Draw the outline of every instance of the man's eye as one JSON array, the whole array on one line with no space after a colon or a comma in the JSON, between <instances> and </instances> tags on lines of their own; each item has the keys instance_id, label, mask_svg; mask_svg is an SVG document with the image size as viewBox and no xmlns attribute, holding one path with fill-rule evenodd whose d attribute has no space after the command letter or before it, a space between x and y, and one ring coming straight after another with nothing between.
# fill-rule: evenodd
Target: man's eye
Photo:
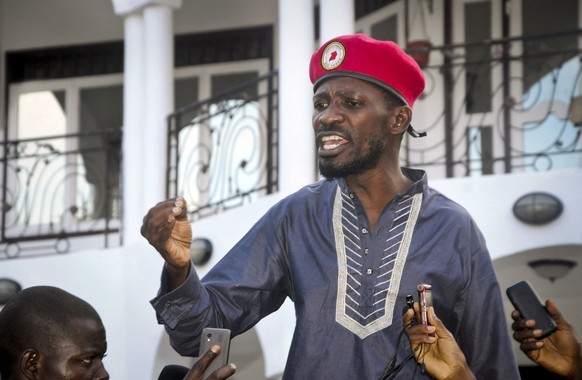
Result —
<instances>
[{"instance_id":1,"label":"man's eye","mask_svg":"<svg viewBox=\"0 0 582 380\"><path fill-rule=\"evenodd\" d=\"M346 100L344 102L346 106L352 108L357 107L361 104L359 102L354 100L348 100L350 99Z\"/></svg>"},{"instance_id":2,"label":"man's eye","mask_svg":"<svg viewBox=\"0 0 582 380\"><path fill-rule=\"evenodd\" d=\"M88 357L90 358L85 358L81 359L81 362L86 365L90 365L92 363L93 359L92 357Z\"/></svg>"},{"instance_id":3,"label":"man's eye","mask_svg":"<svg viewBox=\"0 0 582 380\"><path fill-rule=\"evenodd\" d=\"M321 101L317 101L319 102L314 102L314 109L319 110L321 110L327 107L327 102Z\"/></svg>"}]
</instances>

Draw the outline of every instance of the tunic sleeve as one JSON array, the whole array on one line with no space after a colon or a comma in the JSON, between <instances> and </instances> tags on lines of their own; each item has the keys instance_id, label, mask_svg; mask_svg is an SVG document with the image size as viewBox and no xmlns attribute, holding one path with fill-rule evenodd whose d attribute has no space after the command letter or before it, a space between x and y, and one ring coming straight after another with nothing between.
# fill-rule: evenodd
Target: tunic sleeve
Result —
<instances>
[{"instance_id":1,"label":"tunic sleeve","mask_svg":"<svg viewBox=\"0 0 582 380\"><path fill-rule=\"evenodd\" d=\"M166 279L167 274L163 270L160 290L156 298L150 301L156 312L159 323L164 325L169 336L172 347L180 354L186 356L198 356L199 340L202 329L209 326L231 329L233 337L247 331L265 316L277 310L283 303L289 293L287 270L285 255L284 230L285 218L274 217L274 212L270 211L258 221L238 243L200 280L193 266L186 282L171 292L167 292Z\"/></svg>"}]
</instances>

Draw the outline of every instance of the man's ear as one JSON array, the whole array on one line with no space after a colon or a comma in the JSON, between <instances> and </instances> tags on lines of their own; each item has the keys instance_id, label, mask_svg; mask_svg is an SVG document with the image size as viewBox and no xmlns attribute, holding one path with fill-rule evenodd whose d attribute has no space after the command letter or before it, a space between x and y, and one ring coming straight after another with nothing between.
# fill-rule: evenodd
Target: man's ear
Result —
<instances>
[{"instance_id":1,"label":"man's ear","mask_svg":"<svg viewBox=\"0 0 582 380\"><path fill-rule=\"evenodd\" d=\"M28 379L33 380L39 378L40 362L40 354L36 351L32 349L28 349L23 352L20 358L20 370L24 376Z\"/></svg>"},{"instance_id":2,"label":"man's ear","mask_svg":"<svg viewBox=\"0 0 582 380\"><path fill-rule=\"evenodd\" d=\"M412 114L411 108L408 106L397 107L394 111L395 112L394 119L394 123L390 127L391 134L398 135L402 134L407 131L409 125L411 120Z\"/></svg>"}]
</instances>

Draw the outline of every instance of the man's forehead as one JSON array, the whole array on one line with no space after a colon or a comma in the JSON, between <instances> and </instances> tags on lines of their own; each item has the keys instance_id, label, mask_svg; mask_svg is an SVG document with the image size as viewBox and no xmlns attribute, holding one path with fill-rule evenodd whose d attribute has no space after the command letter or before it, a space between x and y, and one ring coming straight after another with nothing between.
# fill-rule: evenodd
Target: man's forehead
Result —
<instances>
[{"instance_id":1,"label":"man's forehead","mask_svg":"<svg viewBox=\"0 0 582 380\"><path fill-rule=\"evenodd\" d=\"M77 341L88 340L92 341L95 340L105 340L106 334L105 328L100 320L93 318L76 318L70 321L70 325L68 331L71 337L74 337Z\"/></svg>"}]
</instances>

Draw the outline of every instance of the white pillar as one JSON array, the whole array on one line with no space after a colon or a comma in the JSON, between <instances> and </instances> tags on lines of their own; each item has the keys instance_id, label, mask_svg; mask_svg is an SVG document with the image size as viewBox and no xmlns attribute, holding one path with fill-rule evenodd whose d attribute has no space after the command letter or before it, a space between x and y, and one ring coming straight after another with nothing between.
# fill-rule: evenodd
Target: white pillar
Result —
<instances>
[{"instance_id":1,"label":"white pillar","mask_svg":"<svg viewBox=\"0 0 582 380\"><path fill-rule=\"evenodd\" d=\"M125 246L130 246L142 240L140 233L141 220L138 216L143 213L142 183L143 175L141 170L136 169L142 167L144 154L143 113L142 109L145 99L143 89L144 76L142 68L144 39L143 38L143 17L139 14L129 14L124 21L124 97L122 166L123 179L122 234L122 240Z\"/></svg>"},{"instance_id":2,"label":"white pillar","mask_svg":"<svg viewBox=\"0 0 582 380\"><path fill-rule=\"evenodd\" d=\"M131 278L149 268L146 260L131 258L135 254L142 254L141 249L126 249L132 246L147 245L140 233L141 221L148 209L165 197L165 187L167 131L166 116L173 111L173 55L174 47L172 17L173 10L181 5L181 0L112 0L117 15L125 17L124 83L123 170L123 223L122 228L125 264L122 271ZM125 296L123 314L128 322L123 327L123 336L118 337L117 341L125 341L124 350L119 347L120 354L126 358L125 363L142 363L137 370L134 366L121 364L117 378L157 378L158 374L154 367L156 360L156 350L135 350L135 338L150 330L147 319L137 320L131 316L145 311L143 300L136 298L135 286L128 282L127 286L119 291ZM160 256L149 247L150 258Z\"/></svg>"},{"instance_id":3,"label":"white pillar","mask_svg":"<svg viewBox=\"0 0 582 380\"><path fill-rule=\"evenodd\" d=\"M174 46L173 33L173 10L180 7L182 0L112 0L115 13L124 18L124 115L123 138L123 176L122 235L124 247L143 242L140 233L141 221L147 210L165 197L167 158L167 127L166 116L173 111L173 65Z\"/></svg>"},{"instance_id":4,"label":"white pillar","mask_svg":"<svg viewBox=\"0 0 582 380\"><path fill-rule=\"evenodd\" d=\"M173 31L173 9L165 5L149 5L143 11L145 31L144 35L145 48L143 61L145 82L143 110L145 117L141 130L145 150L141 169L133 168L140 171L143 178L142 194L145 208L143 214L151 207L165 198L167 159L167 116L174 111L173 101L174 93L173 64L174 54Z\"/></svg>"},{"instance_id":5,"label":"white pillar","mask_svg":"<svg viewBox=\"0 0 582 380\"><path fill-rule=\"evenodd\" d=\"M280 163L279 182L280 192L285 193L292 192L316 179L316 168L314 135L311 122L312 108L312 86L309 80L309 61L315 49L314 42L313 17L313 4L311 0L279 0L279 106L280 133L279 142L279 157Z\"/></svg>"},{"instance_id":6,"label":"white pillar","mask_svg":"<svg viewBox=\"0 0 582 380\"><path fill-rule=\"evenodd\" d=\"M355 17L354 0L320 0L320 45L333 38L342 35L355 33Z\"/></svg>"}]
</instances>

